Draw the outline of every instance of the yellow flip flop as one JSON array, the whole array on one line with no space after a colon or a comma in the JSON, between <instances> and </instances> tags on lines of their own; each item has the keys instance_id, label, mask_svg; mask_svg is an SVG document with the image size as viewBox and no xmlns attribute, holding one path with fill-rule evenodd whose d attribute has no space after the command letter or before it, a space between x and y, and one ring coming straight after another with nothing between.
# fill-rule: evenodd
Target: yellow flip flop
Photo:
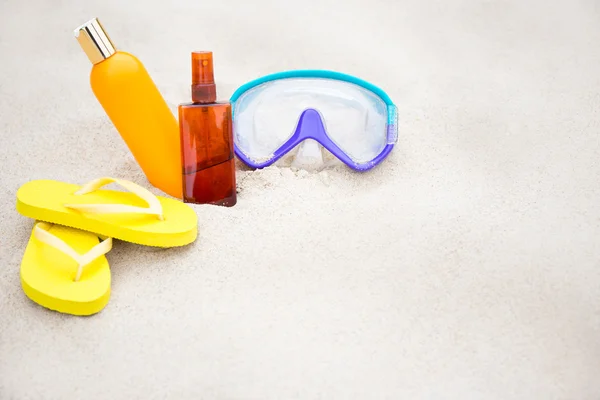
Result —
<instances>
[{"instance_id":1,"label":"yellow flip flop","mask_svg":"<svg viewBox=\"0 0 600 400\"><path fill-rule=\"evenodd\" d=\"M153 195L150 191L129 181L107 177L103 177L89 182L82 186L51 180L33 180L21 186L18 191L16 209L20 214L38 220L71 227L95 233L99 235L143 245L159 247L171 247L187 245L197 238L197 215L191 207L181 201ZM101 187L114 182L130 192L100 189Z\"/></svg>"},{"instance_id":2,"label":"yellow flip flop","mask_svg":"<svg viewBox=\"0 0 600 400\"><path fill-rule=\"evenodd\" d=\"M22 287L28 298L46 308L64 313L76 315L90 315L101 311L107 304L110 296L111 276L109 265L105 255L112 247L112 238L107 238L101 242L95 234L63 226L37 222L34 228L22 260L20 272Z\"/></svg>"}]
</instances>

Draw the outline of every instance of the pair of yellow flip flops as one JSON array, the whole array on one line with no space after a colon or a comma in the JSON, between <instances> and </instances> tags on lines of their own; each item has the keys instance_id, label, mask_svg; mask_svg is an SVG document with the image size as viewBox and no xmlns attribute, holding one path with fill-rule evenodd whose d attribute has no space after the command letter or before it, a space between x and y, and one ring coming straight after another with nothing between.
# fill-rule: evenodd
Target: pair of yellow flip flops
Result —
<instances>
[{"instance_id":1,"label":"pair of yellow flip flops","mask_svg":"<svg viewBox=\"0 0 600 400\"><path fill-rule=\"evenodd\" d=\"M82 186L49 180L37 180L26 183L17 192L17 211L24 216L33 218L36 222L21 263L21 281L24 292L33 301L47 308L64 313L79 315L90 315L98 312L104 308L110 298L111 274L105 254L112 249L112 238L147 246L162 247L184 246L195 241L197 234L197 215L193 209L180 201L154 195L148 190L129 181L106 177L89 182ZM99 189L109 183L116 183L130 192Z\"/></svg>"}]
</instances>

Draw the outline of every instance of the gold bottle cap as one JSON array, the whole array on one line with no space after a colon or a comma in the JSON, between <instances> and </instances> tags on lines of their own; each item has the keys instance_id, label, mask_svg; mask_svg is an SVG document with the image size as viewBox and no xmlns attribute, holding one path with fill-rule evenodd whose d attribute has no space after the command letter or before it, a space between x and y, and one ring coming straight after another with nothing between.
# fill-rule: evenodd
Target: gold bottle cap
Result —
<instances>
[{"instance_id":1,"label":"gold bottle cap","mask_svg":"<svg viewBox=\"0 0 600 400\"><path fill-rule=\"evenodd\" d=\"M96 64L115 54L116 50L112 42L100 22L97 18L94 18L74 30L74 34L80 45L92 63Z\"/></svg>"}]
</instances>

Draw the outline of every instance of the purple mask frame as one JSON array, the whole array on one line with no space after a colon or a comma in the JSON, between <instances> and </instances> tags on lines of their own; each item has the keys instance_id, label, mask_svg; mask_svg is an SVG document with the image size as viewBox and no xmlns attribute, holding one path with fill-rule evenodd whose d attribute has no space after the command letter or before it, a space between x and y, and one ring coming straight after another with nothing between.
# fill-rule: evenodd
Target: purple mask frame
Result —
<instances>
[{"instance_id":1,"label":"purple mask frame","mask_svg":"<svg viewBox=\"0 0 600 400\"><path fill-rule=\"evenodd\" d=\"M236 90L230 99L232 110L235 110L235 102L241 95L251 88L270 81L289 78L322 78L339 80L353 83L371 91L382 99L387 105L387 144L375 158L364 163L358 163L353 160L337 145L331 139L326 132L321 115L317 110L310 108L304 110L300 116L296 129L292 136L272 154L268 160L263 162L257 162L247 157L234 142L234 150L237 157L248 166L259 169L269 166L276 162L306 139L315 140L350 168L357 171L367 171L379 164L389 155L397 141L397 116L396 107L387 94L377 87L367 82L352 76L332 71L320 70L294 70L268 75L247 83ZM235 115L233 119L235 125Z\"/></svg>"}]
</instances>

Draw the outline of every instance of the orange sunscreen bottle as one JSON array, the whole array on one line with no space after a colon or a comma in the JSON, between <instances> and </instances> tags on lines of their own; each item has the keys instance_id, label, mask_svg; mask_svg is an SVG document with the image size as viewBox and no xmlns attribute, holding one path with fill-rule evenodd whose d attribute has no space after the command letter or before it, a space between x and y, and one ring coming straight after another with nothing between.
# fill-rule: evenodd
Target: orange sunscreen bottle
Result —
<instances>
[{"instance_id":1,"label":"orange sunscreen bottle","mask_svg":"<svg viewBox=\"0 0 600 400\"><path fill-rule=\"evenodd\" d=\"M143 171L151 184L172 196L182 199L182 187L181 174L182 168L180 147L179 126L174 116L143 65L136 57L126 52L117 51L98 19L94 18L76 29L74 33L81 46L93 65L91 72L90 81L93 92Z\"/></svg>"}]
</instances>

